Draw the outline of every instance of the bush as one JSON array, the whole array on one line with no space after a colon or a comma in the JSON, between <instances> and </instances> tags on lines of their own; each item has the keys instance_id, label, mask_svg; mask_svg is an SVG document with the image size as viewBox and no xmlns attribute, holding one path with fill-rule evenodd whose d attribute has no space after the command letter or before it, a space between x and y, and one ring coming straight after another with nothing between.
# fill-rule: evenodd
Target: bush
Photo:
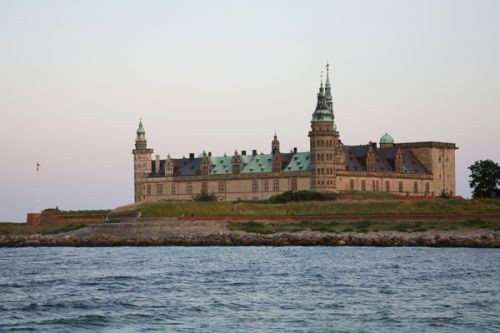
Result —
<instances>
[{"instance_id":1,"label":"bush","mask_svg":"<svg viewBox=\"0 0 500 333\"><path fill-rule=\"evenodd\" d=\"M193 200L199 202L214 202L218 201L217 196L213 193L202 192L199 194L197 194L193 196Z\"/></svg>"},{"instance_id":2,"label":"bush","mask_svg":"<svg viewBox=\"0 0 500 333\"><path fill-rule=\"evenodd\" d=\"M316 201L335 200L335 194L331 193L323 193L311 191L299 191L295 192L291 191L288 191L281 194L273 196L269 198L268 202L273 203L282 203L304 201Z\"/></svg>"},{"instance_id":3,"label":"bush","mask_svg":"<svg viewBox=\"0 0 500 333\"><path fill-rule=\"evenodd\" d=\"M450 199L451 197L450 193L449 193L444 190L442 190L440 196L441 199Z\"/></svg>"}]
</instances>

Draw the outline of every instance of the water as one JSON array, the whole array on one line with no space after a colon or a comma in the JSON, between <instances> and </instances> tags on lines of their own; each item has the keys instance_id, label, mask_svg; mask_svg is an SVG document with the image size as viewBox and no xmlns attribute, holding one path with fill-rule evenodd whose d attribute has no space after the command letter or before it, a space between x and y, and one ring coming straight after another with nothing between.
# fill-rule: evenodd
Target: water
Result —
<instances>
[{"instance_id":1,"label":"water","mask_svg":"<svg viewBox=\"0 0 500 333\"><path fill-rule=\"evenodd\" d=\"M83 331L118 332L154 331L191 332L247 332L251 331L322 332L500 332L500 249L458 249L339 247L147 247L138 248L122 247L115 248L0 248L0 331L78 332Z\"/></svg>"}]
</instances>

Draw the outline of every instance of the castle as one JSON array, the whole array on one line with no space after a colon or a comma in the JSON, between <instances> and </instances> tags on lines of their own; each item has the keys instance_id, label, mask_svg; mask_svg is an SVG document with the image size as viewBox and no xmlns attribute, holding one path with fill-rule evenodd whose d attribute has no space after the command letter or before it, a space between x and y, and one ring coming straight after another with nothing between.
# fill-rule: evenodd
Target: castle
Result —
<instances>
[{"instance_id":1,"label":"castle","mask_svg":"<svg viewBox=\"0 0 500 333\"><path fill-rule=\"evenodd\" d=\"M155 200L192 200L193 196L200 193L214 193L220 201L253 200L262 200L286 191L308 190L322 192L334 192L354 190L361 191L391 192L402 195L435 196L445 192L451 195L455 195L455 144L431 141L419 142L395 143L392 137L386 133L380 139L379 145L372 142L365 145L347 146L341 141L335 122L328 64L325 85L321 79L315 110L312 115L311 128L308 134L310 141L310 152L300 152L295 148L287 154L280 151L280 143L275 133L271 145L270 154L257 153L255 149L251 153L235 151L233 156L217 156L204 152L198 156L192 153L186 158L172 158L168 154L164 160L158 155L152 160L153 149L148 148L143 125L140 121L133 153L134 165L135 202Z\"/></svg>"}]
</instances>

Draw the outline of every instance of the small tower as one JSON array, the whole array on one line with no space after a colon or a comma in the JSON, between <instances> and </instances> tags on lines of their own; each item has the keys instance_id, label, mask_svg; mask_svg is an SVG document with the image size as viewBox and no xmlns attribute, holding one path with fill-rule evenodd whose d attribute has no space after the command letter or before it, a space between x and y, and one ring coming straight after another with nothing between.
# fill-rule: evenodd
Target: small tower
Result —
<instances>
[{"instance_id":1,"label":"small tower","mask_svg":"<svg viewBox=\"0 0 500 333\"><path fill-rule=\"evenodd\" d=\"M272 142L272 171L275 172L281 172L282 164L281 156L280 151L280 144L277 137L276 133L275 132L274 138Z\"/></svg>"},{"instance_id":2,"label":"small tower","mask_svg":"<svg viewBox=\"0 0 500 333\"><path fill-rule=\"evenodd\" d=\"M339 152L339 148L343 150L343 146L340 142L336 126L334 122L333 103L331 92L331 86L329 76L329 64L326 65L327 75L326 90L323 86L323 79L321 78L320 88L317 97L317 104L311 120L311 131L309 132L310 142L311 180L311 190L322 192L332 192L336 191L336 180L337 170L344 168L343 162L339 161L339 157L343 156L343 152Z\"/></svg>"},{"instance_id":3,"label":"small tower","mask_svg":"<svg viewBox=\"0 0 500 333\"><path fill-rule=\"evenodd\" d=\"M376 144L370 141L369 144L369 145L366 158L366 171L370 172L374 172L375 170L375 146Z\"/></svg>"},{"instance_id":4,"label":"small tower","mask_svg":"<svg viewBox=\"0 0 500 333\"><path fill-rule=\"evenodd\" d=\"M166 178L167 177L172 177L174 173L174 164L172 160L171 159L170 155L168 154L166 159L165 161L165 165L164 170Z\"/></svg>"},{"instance_id":5,"label":"small tower","mask_svg":"<svg viewBox=\"0 0 500 333\"><path fill-rule=\"evenodd\" d=\"M204 151L202 155L200 170L201 175L208 175L209 173L210 162L208 157L205 151Z\"/></svg>"},{"instance_id":6,"label":"small tower","mask_svg":"<svg viewBox=\"0 0 500 333\"><path fill-rule=\"evenodd\" d=\"M404 161L402 152L400 147L397 148L397 149L395 161L395 166L396 172L401 173L405 172L404 171Z\"/></svg>"},{"instance_id":7,"label":"small tower","mask_svg":"<svg viewBox=\"0 0 500 333\"><path fill-rule=\"evenodd\" d=\"M240 154L239 156L237 150L235 150L234 155L232 158L232 174L240 174L241 165L241 161Z\"/></svg>"},{"instance_id":8,"label":"small tower","mask_svg":"<svg viewBox=\"0 0 500 333\"><path fill-rule=\"evenodd\" d=\"M152 164L151 157L152 159L153 150L147 148L147 141L145 137L145 132L141 118L136 134L137 134L136 138L135 147L132 152L134 156L134 192L135 202L138 202L144 199L142 184L142 181L150 175L152 171Z\"/></svg>"}]
</instances>

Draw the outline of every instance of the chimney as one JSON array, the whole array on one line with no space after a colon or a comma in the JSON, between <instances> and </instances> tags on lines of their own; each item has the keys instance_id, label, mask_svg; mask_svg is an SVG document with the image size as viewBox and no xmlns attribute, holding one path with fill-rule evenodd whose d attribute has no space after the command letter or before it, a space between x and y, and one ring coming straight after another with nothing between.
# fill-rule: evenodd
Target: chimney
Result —
<instances>
[{"instance_id":1,"label":"chimney","mask_svg":"<svg viewBox=\"0 0 500 333\"><path fill-rule=\"evenodd\" d=\"M241 155L246 156L246 150L242 150Z\"/></svg>"},{"instance_id":2,"label":"chimney","mask_svg":"<svg viewBox=\"0 0 500 333\"><path fill-rule=\"evenodd\" d=\"M212 153L210 152L208 152L208 156L211 157L212 155Z\"/></svg>"},{"instance_id":3,"label":"chimney","mask_svg":"<svg viewBox=\"0 0 500 333\"><path fill-rule=\"evenodd\" d=\"M160 170L160 155L156 155L155 168L155 173L158 174Z\"/></svg>"},{"instance_id":4,"label":"chimney","mask_svg":"<svg viewBox=\"0 0 500 333\"><path fill-rule=\"evenodd\" d=\"M190 153L189 156L189 160L193 160L194 158L194 153Z\"/></svg>"},{"instance_id":5,"label":"chimney","mask_svg":"<svg viewBox=\"0 0 500 333\"><path fill-rule=\"evenodd\" d=\"M253 149L255 150L252 150L252 156L256 156L257 154L257 150Z\"/></svg>"},{"instance_id":6,"label":"chimney","mask_svg":"<svg viewBox=\"0 0 500 333\"><path fill-rule=\"evenodd\" d=\"M293 150L294 153L297 153L297 147L294 147Z\"/></svg>"},{"instance_id":7,"label":"chimney","mask_svg":"<svg viewBox=\"0 0 500 333\"><path fill-rule=\"evenodd\" d=\"M372 148L376 149L377 145L377 143L375 142L370 142L370 143L372 147Z\"/></svg>"}]
</instances>

